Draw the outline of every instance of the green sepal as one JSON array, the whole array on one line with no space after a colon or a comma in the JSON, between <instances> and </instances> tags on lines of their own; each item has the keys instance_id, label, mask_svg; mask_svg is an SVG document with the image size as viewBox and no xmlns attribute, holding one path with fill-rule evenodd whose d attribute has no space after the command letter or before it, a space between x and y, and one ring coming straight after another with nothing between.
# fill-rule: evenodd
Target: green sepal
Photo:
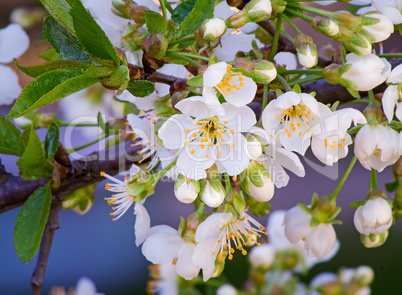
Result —
<instances>
[{"instance_id":1,"label":"green sepal","mask_svg":"<svg viewBox=\"0 0 402 295\"><path fill-rule=\"evenodd\" d=\"M217 179L210 179L208 180L211 186L215 191L219 193L224 190L221 180Z\"/></svg>"},{"instance_id":2,"label":"green sepal","mask_svg":"<svg viewBox=\"0 0 402 295\"><path fill-rule=\"evenodd\" d=\"M91 67L91 65L86 63L84 63L77 61L57 60L39 64L31 66L23 66L18 63L17 59L14 59L14 63L17 65L20 70L29 76L35 78L44 73L63 68L77 68L86 69L90 67Z\"/></svg>"},{"instance_id":3,"label":"green sepal","mask_svg":"<svg viewBox=\"0 0 402 295\"><path fill-rule=\"evenodd\" d=\"M146 184L144 183L132 182L134 183L130 183L127 187L127 190L129 195L135 197L139 195L141 193L146 190Z\"/></svg>"},{"instance_id":4,"label":"green sepal","mask_svg":"<svg viewBox=\"0 0 402 295\"><path fill-rule=\"evenodd\" d=\"M335 112L336 111L338 106L339 106L340 102L339 100L335 102L335 104L334 102L330 108L332 112Z\"/></svg>"},{"instance_id":5,"label":"green sepal","mask_svg":"<svg viewBox=\"0 0 402 295\"><path fill-rule=\"evenodd\" d=\"M311 210L304 204L300 204L300 203L296 205L299 207L304 211L309 214L311 214Z\"/></svg>"},{"instance_id":6,"label":"green sepal","mask_svg":"<svg viewBox=\"0 0 402 295\"><path fill-rule=\"evenodd\" d=\"M23 263L27 264L32 259L39 247L41 241L48 217L51 203L51 191L49 186L44 186L37 189L27 200L19 213L15 224L14 235L14 243L17 254Z\"/></svg>"},{"instance_id":7,"label":"green sepal","mask_svg":"<svg viewBox=\"0 0 402 295\"><path fill-rule=\"evenodd\" d=\"M177 191L186 180L186 177L184 175L180 174L179 175L176 180L174 186L174 190Z\"/></svg>"},{"instance_id":8,"label":"green sepal","mask_svg":"<svg viewBox=\"0 0 402 295\"><path fill-rule=\"evenodd\" d=\"M246 207L246 203L243 197L243 192L242 194L241 190L239 194L233 194L233 203L234 207L239 214L245 211Z\"/></svg>"},{"instance_id":9,"label":"green sepal","mask_svg":"<svg viewBox=\"0 0 402 295\"><path fill-rule=\"evenodd\" d=\"M180 217L180 223L178 229L178 235L181 236L182 236L186 228L186 224L185 220L181 215Z\"/></svg>"},{"instance_id":10,"label":"green sepal","mask_svg":"<svg viewBox=\"0 0 402 295\"><path fill-rule=\"evenodd\" d=\"M248 170L246 169L240 174L241 186L242 190L247 194L250 194L249 185L248 174Z\"/></svg>"},{"instance_id":11,"label":"green sepal","mask_svg":"<svg viewBox=\"0 0 402 295\"><path fill-rule=\"evenodd\" d=\"M83 214L87 212L91 207L94 201L94 191L97 184L98 183L94 183L86 186L74 191L73 193L69 195L64 199L62 203L63 209L68 210L73 210L82 215Z\"/></svg>"},{"instance_id":12,"label":"green sepal","mask_svg":"<svg viewBox=\"0 0 402 295\"><path fill-rule=\"evenodd\" d=\"M341 211L342 210L341 207L336 207L332 214L329 215L327 219L329 221L335 220L334 219Z\"/></svg>"},{"instance_id":13,"label":"green sepal","mask_svg":"<svg viewBox=\"0 0 402 295\"><path fill-rule=\"evenodd\" d=\"M315 217L312 217L310 221L310 227L314 227L319 225L320 224L320 220L319 222Z\"/></svg>"},{"instance_id":14,"label":"green sepal","mask_svg":"<svg viewBox=\"0 0 402 295\"><path fill-rule=\"evenodd\" d=\"M198 75L193 77L188 80L187 81L187 85L192 86L199 87L203 87L203 75Z\"/></svg>"},{"instance_id":15,"label":"green sepal","mask_svg":"<svg viewBox=\"0 0 402 295\"><path fill-rule=\"evenodd\" d=\"M73 19L74 28L78 39L83 47L92 55L100 58L106 60L113 60L117 66L120 62L114 47L104 32L94 19L87 9L85 8L80 0L77 0L74 4L70 12Z\"/></svg>"},{"instance_id":16,"label":"green sepal","mask_svg":"<svg viewBox=\"0 0 402 295\"><path fill-rule=\"evenodd\" d=\"M315 208L318 204L319 197L317 193L313 193L312 199L311 202L311 208Z\"/></svg>"},{"instance_id":17,"label":"green sepal","mask_svg":"<svg viewBox=\"0 0 402 295\"><path fill-rule=\"evenodd\" d=\"M80 43L78 39L71 34L52 17L49 16L45 18L43 26L43 33L46 38L57 52L61 58L65 60L78 61L86 63L93 63L95 62L89 54L83 47Z\"/></svg>"},{"instance_id":18,"label":"green sepal","mask_svg":"<svg viewBox=\"0 0 402 295\"><path fill-rule=\"evenodd\" d=\"M238 216L238 214L235 209L231 204L227 203L225 205L225 211L223 212L228 213L232 213L233 216L232 216L231 220L236 220Z\"/></svg>"},{"instance_id":19,"label":"green sepal","mask_svg":"<svg viewBox=\"0 0 402 295\"><path fill-rule=\"evenodd\" d=\"M355 201L349 204L350 209L351 208L357 208L364 205L366 202L367 201Z\"/></svg>"},{"instance_id":20,"label":"green sepal","mask_svg":"<svg viewBox=\"0 0 402 295\"><path fill-rule=\"evenodd\" d=\"M191 182L193 184L195 192L198 194L201 190L201 186L200 181L192 179Z\"/></svg>"},{"instance_id":21,"label":"green sepal","mask_svg":"<svg viewBox=\"0 0 402 295\"><path fill-rule=\"evenodd\" d=\"M251 212L256 216L265 216L269 213L271 209L271 205L267 202L259 202L257 201L252 197L248 195L246 195L245 198L246 203L249 207Z\"/></svg>"},{"instance_id":22,"label":"green sepal","mask_svg":"<svg viewBox=\"0 0 402 295\"><path fill-rule=\"evenodd\" d=\"M107 124L105 124L105 123L102 116L101 112L98 112L97 119L99 127L102 129L106 136L107 135L109 134L109 128Z\"/></svg>"},{"instance_id":23,"label":"green sepal","mask_svg":"<svg viewBox=\"0 0 402 295\"><path fill-rule=\"evenodd\" d=\"M51 48L47 50L39 54L38 53L38 58L39 57L48 61L62 60L62 58L58 53L55 48Z\"/></svg>"},{"instance_id":24,"label":"green sepal","mask_svg":"<svg viewBox=\"0 0 402 295\"><path fill-rule=\"evenodd\" d=\"M294 85L292 91L293 89L293 92L300 94L302 93L301 89L299 84L296 84Z\"/></svg>"},{"instance_id":25,"label":"green sepal","mask_svg":"<svg viewBox=\"0 0 402 295\"><path fill-rule=\"evenodd\" d=\"M396 190L399 186L399 181L397 178L395 181L391 182L385 184L385 187L388 192L392 192Z\"/></svg>"},{"instance_id":26,"label":"green sepal","mask_svg":"<svg viewBox=\"0 0 402 295\"><path fill-rule=\"evenodd\" d=\"M24 152L21 157L17 160L17 164L20 169L19 173L21 177L27 180L35 180L43 178L52 177L53 166L47 161L45 152L43 148L39 138L34 129L35 128L30 128L30 134L28 142Z\"/></svg>"},{"instance_id":27,"label":"green sepal","mask_svg":"<svg viewBox=\"0 0 402 295\"><path fill-rule=\"evenodd\" d=\"M149 10L147 10L145 16L145 23L147 27L150 34L152 34L156 31L162 33L167 30L167 22L164 18L163 16L156 12Z\"/></svg>"},{"instance_id":28,"label":"green sepal","mask_svg":"<svg viewBox=\"0 0 402 295\"><path fill-rule=\"evenodd\" d=\"M362 98L361 97L358 91L355 90L350 88L347 88L348 92L355 98L358 99Z\"/></svg>"},{"instance_id":29,"label":"green sepal","mask_svg":"<svg viewBox=\"0 0 402 295\"><path fill-rule=\"evenodd\" d=\"M154 84L148 81L144 80L135 80L137 81L130 82L127 87L126 90L130 92L133 95L137 97L145 97L150 95L154 92L155 88Z\"/></svg>"},{"instance_id":30,"label":"green sepal","mask_svg":"<svg viewBox=\"0 0 402 295\"><path fill-rule=\"evenodd\" d=\"M20 154L19 144L21 139L21 133L15 125L8 120L2 116L0 114L0 153L3 154L7 154L19 156Z\"/></svg>"},{"instance_id":31,"label":"green sepal","mask_svg":"<svg viewBox=\"0 0 402 295\"><path fill-rule=\"evenodd\" d=\"M45 142L45 150L47 159L52 159L56 152L57 152L59 145L59 138L60 134L58 126L54 121L50 126L46 135Z\"/></svg>"},{"instance_id":32,"label":"green sepal","mask_svg":"<svg viewBox=\"0 0 402 295\"><path fill-rule=\"evenodd\" d=\"M276 97L278 97L283 94L283 91L280 89L275 89Z\"/></svg>"},{"instance_id":33,"label":"green sepal","mask_svg":"<svg viewBox=\"0 0 402 295\"><path fill-rule=\"evenodd\" d=\"M341 225L344 223L342 221L338 220L337 220L333 219L335 220L330 220L326 223L328 224L332 224Z\"/></svg>"}]
</instances>

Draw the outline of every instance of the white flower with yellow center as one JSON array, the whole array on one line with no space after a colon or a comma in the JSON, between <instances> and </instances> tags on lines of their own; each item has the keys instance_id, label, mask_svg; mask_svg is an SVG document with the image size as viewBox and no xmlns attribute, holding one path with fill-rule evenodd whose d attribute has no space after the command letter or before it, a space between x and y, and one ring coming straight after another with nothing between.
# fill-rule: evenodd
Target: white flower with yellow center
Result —
<instances>
[{"instance_id":1,"label":"white flower with yellow center","mask_svg":"<svg viewBox=\"0 0 402 295\"><path fill-rule=\"evenodd\" d=\"M215 261L217 257L222 258L228 253L228 259L233 259L233 254L237 248L244 256L248 252L242 247L250 242L256 243L255 239L263 234L267 235L263 226L257 221L246 213L244 212L236 217L231 213L215 213L206 218L198 227L196 231L196 240L197 244L194 250L193 257L193 263L203 269L203 275L204 281L208 280L212 275L214 270ZM258 247L261 244L257 243Z\"/></svg>"},{"instance_id":2,"label":"white flower with yellow center","mask_svg":"<svg viewBox=\"0 0 402 295\"><path fill-rule=\"evenodd\" d=\"M203 76L203 96L208 104L209 103L218 104L219 102L216 96L215 90L219 91L227 102L239 107L247 105L249 103L254 99L257 88L256 83L251 78L243 76L240 72L235 73L230 69L233 67L225 62L220 62L215 64L210 65L204 73Z\"/></svg>"},{"instance_id":3,"label":"white flower with yellow center","mask_svg":"<svg viewBox=\"0 0 402 295\"><path fill-rule=\"evenodd\" d=\"M207 105L202 97L191 97L177 103L175 107L180 110L183 114L178 114L171 117L162 125L158 132L158 136L162 141L165 148L173 150L178 150L178 156L176 167L185 177L198 180L206 177L205 170L216 164L219 173L227 172L231 176L240 174L248 165L249 157L246 152L247 142L241 132L245 132L253 126L256 122L255 114L249 107L245 106L237 107L231 104L227 103L222 104L225 115L221 115L220 111L213 105Z\"/></svg>"},{"instance_id":4,"label":"white flower with yellow center","mask_svg":"<svg viewBox=\"0 0 402 295\"><path fill-rule=\"evenodd\" d=\"M135 202L134 213L136 216L135 227L134 225L136 240L136 245L139 246L145 239L147 237L150 226L150 218L148 213L146 209L143 204L144 200L136 203L136 196L131 196L128 190L129 181L139 172L139 168L133 165L133 166L130 170L129 174L126 175L124 181L118 179L103 172L99 173L104 177L112 181L114 183L106 183L105 188L107 190L114 193L109 197L105 197L105 199L112 208L113 212L109 214L114 218L111 220L115 221L121 217L131 206Z\"/></svg>"},{"instance_id":5,"label":"white flower with yellow center","mask_svg":"<svg viewBox=\"0 0 402 295\"><path fill-rule=\"evenodd\" d=\"M380 172L386 167L395 163L400 158L399 148L400 134L399 137L397 132L388 126L384 126L380 124L372 125L367 124L360 129L355 138L355 146L354 151L362 166L369 170L374 169Z\"/></svg>"},{"instance_id":6,"label":"white flower with yellow center","mask_svg":"<svg viewBox=\"0 0 402 295\"><path fill-rule=\"evenodd\" d=\"M348 153L348 147L352 142L351 136L347 132L347 131L353 121L355 126L358 124L366 124L367 120L361 112L355 109L349 108L345 108L331 113L330 109L322 110L322 125L316 125L317 129L314 133L311 144L312 151L317 158L324 164L331 166L339 160L345 157Z\"/></svg>"},{"instance_id":7,"label":"white flower with yellow center","mask_svg":"<svg viewBox=\"0 0 402 295\"><path fill-rule=\"evenodd\" d=\"M299 94L293 91L289 91L279 96L277 99L273 100L267 105L262 114L262 123L265 130L272 136L275 134L279 137L280 143L288 150L297 152L303 155L309 146L312 133L312 127L319 122L321 117L320 110L327 107L323 104L319 102L311 95L303 93Z\"/></svg>"}]
</instances>

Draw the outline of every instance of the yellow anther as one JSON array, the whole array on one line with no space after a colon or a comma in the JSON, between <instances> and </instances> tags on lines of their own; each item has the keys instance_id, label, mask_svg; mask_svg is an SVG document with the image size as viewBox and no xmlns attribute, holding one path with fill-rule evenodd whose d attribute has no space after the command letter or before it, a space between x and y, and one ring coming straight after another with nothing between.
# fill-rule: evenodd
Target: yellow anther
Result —
<instances>
[{"instance_id":1,"label":"yellow anther","mask_svg":"<svg viewBox=\"0 0 402 295\"><path fill-rule=\"evenodd\" d=\"M235 144L233 143L231 143L231 147L234 148L235 146Z\"/></svg>"},{"instance_id":2,"label":"yellow anther","mask_svg":"<svg viewBox=\"0 0 402 295\"><path fill-rule=\"evenodd\" d=\"M231 260L233 259L233 255L231 254L229 254L228 259Z\"/></svg>"},{"instance_id":3,"label":"yellow anther","mask_svg":"<svg viewBox=\"0 0 402 295\"><path fill-rule=\"evenodd\" d=\"M187 141L184 143L186 147L187 146L189 145L189 141Z\"/></svg>"},{"instance_id":4,"label":"yellow anther","mask_svg":"<svg viewBox=\"0 0 402 295\"><path fill-rule=\"evenodd\" d=\"M340 140L342 141L340 142L345 142L347 140L344 138Z\"/></svg>"},{"instance_id":5,"label":"yellow anther","mask_svg":"<svg viewBox=\"0 0 402 295\"><path fill-rule=\"evenodd\" d=\"M340 143L338 144L339 148L343 148L343 144Z\"/></svg>"},{"instance_id":6,"label":"yellow anther","mask_svg":"<svg viewBox=\"0 0 402 295\"><path fill-rule=\"evenodd\" d=\"M177 261L178 258L174 258L172 261L172 264L175 265L176 265Z\"/></svg>"},{"instance_id":7,"label":"yellow anther","mask_svg":"<svg viewBox=\"0 0 402 295\"><path fill-rule=\"evenodd\" d=\"M103 177L105 173L106 172L101 171L100 173L100 177L101 175Z\"/></svg>"},{"instance_id":8,"label":"yellow anther","mask_svg":"<svg viewBox=\"0 0 402 295\"><path fill-rule=\"evenodd\" d=\"M207 153L206 157L208 160L210 158L208 154Z\"/></svg>"},{"instance_id":9,"label":"yellow anther","mask_svg":"<svg viewBox=\"0 0 402 295\"><path fill-rule=\"evenodd\" d=\"M191 129L185 129L185 131L187 134L190 130Z\"/></svg>"},{"instance_id":10,"label":"yellow anther","mask_svg":"<svg viewBox=\"0 0 402 295\"><path fill-rule=\"evenodd\" d=\"M299 134L300 138L302 136L302 132L300 132Z\"/></svg>"},{"instance_id":11,"label":"yellow anther","mask_svg":"<svg viewBox=\"0 0 402 295\"><path fill-rule=\"evenodd\" d=\"M233 135L235 132L235 130L232 129L231 132Z\"/></svg>"},{"instance_id":12,"label":"yellow anther","mask_svg":"<svg viewBox=\"0 0 402 295\"><path fill-rule=\"evenodd\" d=\"M197 134L195 132L192 136L195 138L196 136L197 138Z\"/></svg>"},{"instance_id":13,"label":"yellow anther","mask_svg":"<svg viewBox=\"0 0 402 295\"><path fill-rule=\"evenodd\" d=\"M235 181L237 180L237 176L236 175L231 178Z\"/></svg>"},{"instance_id":14,"label":"yellow anther","mask_svg":"<svg viewBox=\"0 0 402 295\"><path fill-rule=\"evenodd\" d=\"M380 156L378 152L375 152L375 157L379 158L379 156Z\"/></svg>"},{"instance_id":15,"label":"yellow anther","mask_svg":"<svg viewBox=\"0 0 402 295\"><path fill-rule=\"evenodd\" d=\"M203 144L201 144L201 148L204 149L205 147L205 145Z\"/></svg>"}]
</instances>

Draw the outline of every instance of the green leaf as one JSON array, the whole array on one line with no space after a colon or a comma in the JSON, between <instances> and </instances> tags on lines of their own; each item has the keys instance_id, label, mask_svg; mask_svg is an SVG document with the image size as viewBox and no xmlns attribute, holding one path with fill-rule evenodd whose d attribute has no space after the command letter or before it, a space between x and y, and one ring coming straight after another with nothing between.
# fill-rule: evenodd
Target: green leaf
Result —
<instances>
[{"instance_id":1,"label":"green leaf","mask_svg":"<svg viewBox=\"0 0 402 295\"><path fill-rule=\"evenodd\" d=\"M19 150L19 144L21 137L21 133L15 125L13 124L8 120L2 116L0 114L0 153L5 154L15 155L19 156L20 155Z\"/></svg>"},{"instance_id":2,"label":"green leaf","mask_svg":"<svg viewBox=\"0 0 402 295\"><path fill-rule=\"evenodd\" d=\"M34 129L35 128L30 128L30 133L29 140L24 152L21 157L17 160L17 164L20 169L20 176L27 180L35 180L52 176L52 165L47 161L45 153L39 138Z\"/></svg>"},{"instance_id":3,"label":"green leaf","mask_svg":"<svg viewBox=\"0 0 402 295\"><path fill-rule=\"evenodd\" d=\"M154 92L155 88L154 84L148 81L142 80L135 80L137 81L130 82L128 85L126 90L127 90L133 95L137 97L144 97L148 96Z\"/></svg>"},{"instance_id":4,"label":"green leaf","mask_svg":"<svg viewBox=\"0 0 402 295\"><path fill-rule=\"evenodd\" d=\"M39 76L28 84L26 86L15 103L7 118L15 118L30 112L33 110L56 101L71 94L90 86L99 81L94 73L97 67L93 67L85 71L81 69L73 68L68 68L60 69L45 73Z\"/></svg>"},{"instance_id":5,"label":"green leaf","mask_svg":"<svg viewBox=\"0 0 402 295\"><path fill-rule=\"evenodd\" d=\"M45 20L43 26L43 31L46 38L64 60L80 61L87 63L93 63L94 61L90 55L85 50L80 44L79 40L71 34L53 18L49 16Z\"/></svg>"},{"instance_id":6,"label":"green leaf","mask_svg":"<svg viewBox=\"0 0 402 295\"><path fill-rule=\"evenodd\" d=\"M214 9L214 1L206 0L197 0L192 10L184 19L181 23L179 28L174 38L175 39L179 39L194 34L197 29L201 26L202 22L206 19L212 18ZM178 46L181 47L186 47L188 42L184 42Z\"/></svg>"},{"instance_id":7,"label":"green leaf","mask_svg":"<svg viewBox=\"0 0 402 295\"><path fill-rule=\"evenodd\" d=\"M18 215L15 226L14 235L14 244L17 253L22 262L26 264L33 258L39 247L47 221L51 203L51 189L47 186L39 188L28 198Z\"/></svg>"},{"instance_id":8,"label":"green leaf","mask_svg":"<svg viewBox=\"0 0 402 295\"><path fill-rule=\"evenodd\" d=\"M50 49L45 51L38 55L38 57L42 58L48 61L61 60L62 60L62 58L58 53L55 48L50 48Z\"/></svg>"},{"instance_id":9,"label":"green leaf","mask_svg":"<svg viewBox=\"0 0 402 295\"><path fill-rule=\"evenodd\" d=\"M54 121L50 126L46 135L45 142L45 149L46 155L48 159L52 159L56 152L58 148L59 144L59 138L60 134L58 126Z\"/></svg>"},{"instance_id":10,"label":"green leaf","mask_svg":"<svg viewBox=\"0 0 402 295\"><path fill-rule=\"evenodd\" d=\"M172 20L179 24L185 19L192 10L197 0L189 0L180 4L175 8L173 13L171 17Z\"/></svg>"},{"instance_id":11,"label":"green leaf","mask_svg":"<svg viewBox=\"0 0 402 295\"><path fill-rule=\"evenodd\" d=\"M128 83L130 79L128 67L124 65L120 65L116 70L111 76L110 79L109 79L112 84L117 86L126 83Z\"/></svg>"},{"instance_id":12,"label":"green leaf","mask_svg":"<svg viewBox=\"0 0 402 295\"><path fill-rule=\"evenodd\" d=\"M188 80L187 81L187 85L191 86L202 87L203 87L203 75L198 75L193 77Z\"/></svg>"},{"instance_id":13,"label":"green leaf","mask_svg":"<svg viewBox=\"0 0 402 295\"><path fill-rule=\"evenodd\" d=\"M52 16L64 27L72 34L74 34L74 31L73 20L70 14L70 10L71 8L67 1L63 0L40 0L42 4L50 14Z\"/></svg>"},{"instance_id":14,"label":"green leaf","mask_svg":"<svg viewBox=\"0 0 402 295\"><path fill-rule=\"evenodd\" d=\"M156 31L163 33L163 32L167 30L167 22L161 14L160 16L160 14L147 9L145 16L145 22L149 32L151 34Z\"/></svg>"},{"instance_id":15,"label":"green leaf","mask_svg":"<svg viewBox=\"0 0 402 295\"><path fill-rule=\"evenodd\" d=\"M77 68L86 69L90 67L92 66L89 64L76 61L71 61L57 60L39 64L31 66L23 66L18 63L17 59L14 59L15 64L17 65L20 70L29 76L35 78L44 73L63 68Z\"/></svg>"},{"instance_id":16,"label":"green leaf","mask_svg":"<svg viewBox=\"0 0 402 295\"><path fill-rule=\"evenodd\" d=\"M23 132L20 139L19 146L19 155L22 155L24 153L29 141L30 134L31 130L32 127L27 127Z\"/></svg>"},{"instance_id":17,"label":"green leaf","mask_svg":"<svg viewBox=\"0 0 402 295\"><path fill-rule=\"evenodd\" d=\"M104 32L99 25L98 25L89 12L83 5L80 0L77 0L71 10L71 14L73 18L74 27L76 32L77 37L86 50L91 54L102 59L109 60L113 60L117 65L120 63L116 52L114 47Z\"/></svg>"}]
</instances>

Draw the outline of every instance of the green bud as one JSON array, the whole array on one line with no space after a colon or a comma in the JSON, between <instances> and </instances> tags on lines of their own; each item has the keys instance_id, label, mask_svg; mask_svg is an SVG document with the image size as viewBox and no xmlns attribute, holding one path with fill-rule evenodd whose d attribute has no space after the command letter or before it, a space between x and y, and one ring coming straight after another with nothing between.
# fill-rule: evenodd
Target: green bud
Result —
<instances>
[{"instance_id":1,"label":"green bud","mask_svg":"<svg viewBox=\"0 0 402 295\"><path fill-rule=\"evenodd\" d=\"M384 117L384 114L381 107L376 104L369 104L363 111L363 113L366 118L368 122L375 120L378 122L381 122L383 117Z\"/></svg>"},{"instance_id":2,"label":"green bud","mask_svg":"<svg viewBox=\"0 0 402 295\"><path fill-rule=\"evenodd\" d=\"M131 179L125 179L128 180L127 191L130 196L137 202L141 201L150 195L154 194L154 189L157 182L157 178L155 173L150 173L142 171L144 170L139 170L139 172L134 175ZM130 176L127 174L126 178Z\"/></svg>"},{"instance_id":3,"label":"green bud","mask_svg":"<svg viewBox=\"0 0 402 295\"><path fill-rule=\"evenodd\" d=\"M277 71L273 63L270 62L266 60L255 60L253 63L254 65L252 69L251 76L254 82L263 84L267 84L269 83L275 79L277 75Z\"/></svg>"},{"instance_id":4,"label":"green bud","mask_svg":"<svg viewBox=\"0 0 402 295\"><path fill-rule=\"evenodd\" d=\"M341 76L339 70L340 72L341 66L339 65L334 63L328 66L323 69L323 78L329 83L334 85L336 84L340 84L341 80ZM346 65L349 66L350 68L350 65Z\"/></svg>"},{"instance_id":5,"label":"green bud","mask_svg":"<svg viewBox=\"0 0 402 295\"><path fill-rule=\"evenodd\" d=\"M279 14L283 12L286 8L287 2L283 0L271 0L272 11L276 14Z\"/></svg>"},{"instance_id":6,"label":"green bud","mask_svg":"<svg viewBox=\"0 0 402 295\"><path fill-rule=\"evenodd\" d=\"M160 32L156 31L150 36L149 46L145 49L149 56L152 58L159 60L165 57L168 45L168 41Z\"/></svg>"},{"instance_id":7,"label":"green bud","mask_svg":"<svg viewBox=\"0 0 402 295\"><path fill-rule=\"evenodd\" d=\"M307 68L310 68L316 66L318 62L318 56L317 49L315 44L305 43L298 43L297 48L296 47L298 60L301 65Z\"/></svg>"},{"instance_id":8,"label":"green bud","mask_svg":"<svg viewBox=\"0 0 402 295\"><path fill-rule=\"evenodd\" d=\"M201 26L195 33L196 39L199 43L212 42L217 40L225 33L227 29L226 26L225 21L219 18L213 18L215 19L210 19L204 20L204 21Z\"/></svg>"},{"instance_id":9,"label":"green bud","mask_svg":"<svg viewBox=\"0 0 402 295\"><path fill-rule=\"evenodd\" d=\"M312 22L312 26L315 30L320 32L329 37L333 37L337 36L340 32L339 23L336 21L330 18L320 16L316 16L313 20Z\"/></svg>"},{"instance_id":10,"label":"green bud","mask_svg":"<svg viewBox=\"0 0 402 295\"><path fill-rule=\"evenodd\" d=\"M127 1L121 2L123 1L117 1L113 0L112 3L113 8L112 11L114 14L120 17L128 19L131 19L130 14L131 7L134 7L134 3L131 1Z\"/></svg>"},{"instance_id":11,"label":"green bud","mask_svg":"<svg viewBox=\"0 0 402 295\"><path fill-rule=\"evenodd\" d=\"M241 11L229 17L225 22L227 28L239 28L243 26L248 23L248 21L247 17L243 11Z\"/></svg>"},{"instance_id":12,"label":"green bud","mask_svg":"<svg viewBox=\"0 0 402 295\"><path fill-rule=\"evenodd\" d=\"M243 9L249 22L258 22L266 20L270 18L272 11L271 1L269 0L253 0L249 2L248 2Z\"/></svg>"}]
</instances>

